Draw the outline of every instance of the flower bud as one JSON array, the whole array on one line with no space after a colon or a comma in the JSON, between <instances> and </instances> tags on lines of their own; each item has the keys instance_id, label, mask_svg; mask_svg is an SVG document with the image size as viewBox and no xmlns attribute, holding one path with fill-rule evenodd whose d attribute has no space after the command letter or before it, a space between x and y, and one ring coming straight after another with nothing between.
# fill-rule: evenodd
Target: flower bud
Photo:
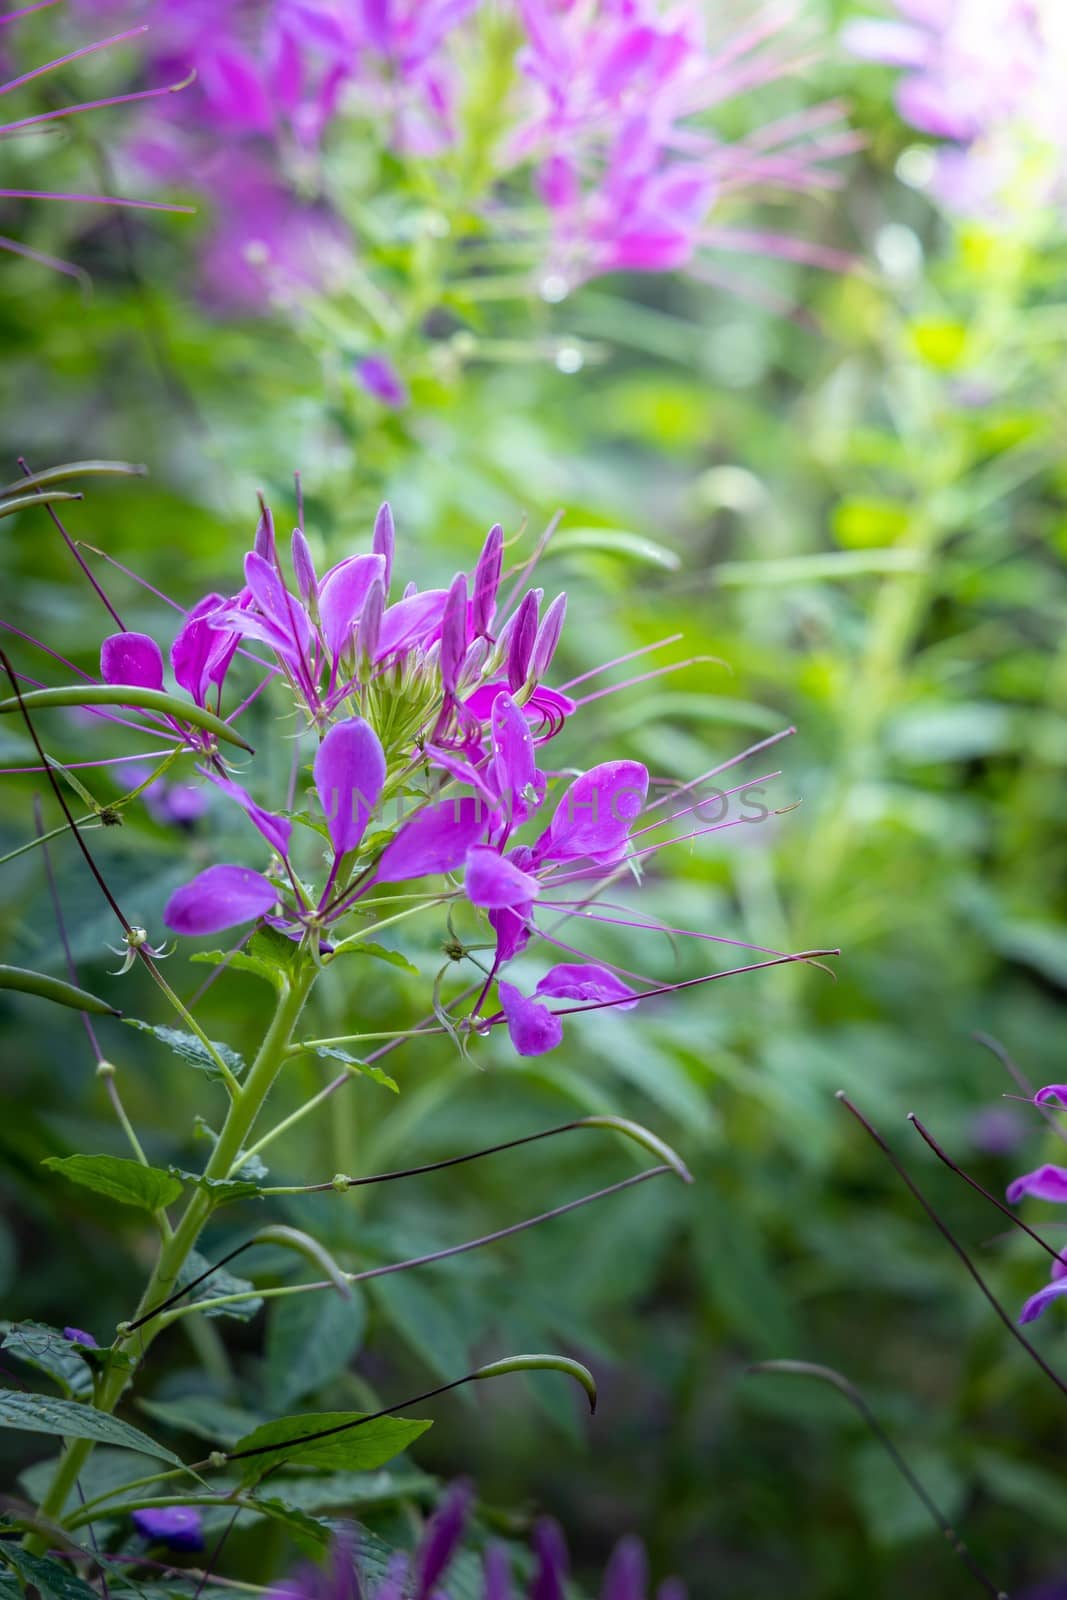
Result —
<instances>
[{"instance_id":1,"label":"flower bud","mask_svg":"<svg viewBox=\"0 0 1067 1600\"><path fill-rule=\"evenodd\" d=\"M454 694L458 683L459 671L466 651L468 599L466 575L461 573L454 579L449 591L444 611L440 644L440 667L442 683L447 693Z\"/></svg>"},{"instance_id":2,"label":"flower bud","mask_svg":"<svg viewBox=\"0 0 1067 1600\"><path fill-rule=\"evenodd\" d=\"M476 635L487 634L491 626L496 608L496 598L502 570L503 540L502 526L495 524L489 531L473 575L472 612L472 626Z\"/></svg>"},{"instance_id":3,"label":"flower bud","mask_svg":"<svg viewBox=\"0 0 1067 1600\"><path fill-rule=\"evenodd\" d=\"M557 596L548 609L537 633L530 664L530 674L534 680L539 680L547 670L552 660L559 642L566 613L567 597L565 592Z\"/></svg>"},{"instance_id":4,"label":"flower bud","mask_svg":"<svg viewBox=\"0 0 1067 1600\"><path fill-rule=\"evenodd\" d=\"M385 608L385 586L381 578L376 578L370 586L359 618L358 629L358 641L360 650L364 658L369 662L373 661L377 652L382 619Z\"/></svg>"},{"instance_id":5,"label":"flower bud","mask_svg":"<svg viewBox=\"0 0 1067 1600\"><path fill-rule=\"evenodd\" d=\"M292 564L301 596L307 606L312 607L317 599L318 585L313 561L307 540L302 530L297 527L292 533L291 548Z\"/></svg>"},{"instance_id":6,"label":"flower bud","mask_svg":"<svg viewBox=\"0 0 1067 1600\"><path fill-rule=\"evenodd\" d=\"M508 642L507 674L509 687L512 693L516 693L526 684L537 631L538 597L535 592L529 592L523 599L517 611Z\"/></svg>"},{"instance_id":7,"label":"flower bud","mask_svg":"<svg viewBox=\"0 0 1067 1600\"><path fill-rule=\"evenodd\" d=\"M266 561L273 562L276 548L273 515L268 505L261 500L261 513L257 526L254 538L254 550Z\"/></svg>"},{"instance_id":8,"label":"flower bud","mask_svg":"<svg viewBox=\"0 0 1067 1600\"><path fill-rule=\"evenodd\" d=\"M374 527L372 543L372 552L383 556L385 562L384 581L386 592L390 585L395 546L395 533L393 516L388 502L383 502L377 514Z\"/></svg>"}]
</instances>

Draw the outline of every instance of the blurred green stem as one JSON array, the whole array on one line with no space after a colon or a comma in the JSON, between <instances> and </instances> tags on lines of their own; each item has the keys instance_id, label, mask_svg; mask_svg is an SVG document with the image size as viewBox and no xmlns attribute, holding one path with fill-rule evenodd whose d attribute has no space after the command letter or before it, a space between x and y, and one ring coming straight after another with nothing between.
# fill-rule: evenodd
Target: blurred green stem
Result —
<instances>
[{"instance_id":1,"label":"blurred green stem","mask_svg":"<svg viewBox=\"0 0 1067 1600\"><path fill-rule=\"evenodd\" d=\"M315 966L309 961L298 969L280 992L275 1012L245 1081L237 1088L214 1150L205 1167L204 1177L225 1179L240 1162L244 1144L284 1062L294 1028L317 975ZM209 1190L200 1188L193 1194L172 1236L162 1242L157 1261L131 1321L135 1322L170 1295L214 1204ZM65 1448L50 1486L39 1507L42 1517L61 1522L68 1498L93 1448L92 1440L72 1440ZM113 1412L136 1370L113 1365L103 1376L95 1398L95 1409L107 1413ZM151 1321L136 1332L140 1358L144 1357L160 1325ZM30 1534L25 1541L27 1550L41 1554L48 1543L41 1534Z\"/></svg>"}]
</instances>

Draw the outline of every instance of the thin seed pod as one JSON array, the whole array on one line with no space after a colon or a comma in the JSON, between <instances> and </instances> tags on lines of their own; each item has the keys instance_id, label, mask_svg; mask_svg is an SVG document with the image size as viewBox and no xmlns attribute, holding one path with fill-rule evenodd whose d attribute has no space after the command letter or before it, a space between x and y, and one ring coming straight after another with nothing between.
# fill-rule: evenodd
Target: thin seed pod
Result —
<instances>
[{"instance_id":1,"label":"thin seed pod","mask_svg":"<svg viewBox=\"0 0 1067 1600\"><path fill-rule=\"evenodd\" d=\"M0 701L0 715L20 710L20 703L30 710L43 710L58 706L120 705L155 712L189 723L213 734L219 739L253 753L252 748L229 724L205 709L161 690L147 689L131 685L113 685L80 684L27 691L18 698L10 698Z\"/></svg>"},{"instance_id":2,"label":"thin seed pod","mask_svg":"<svg viewBox=\"0 0 1067 1600\"><path fill-rule=\"evenodd\" d=\"M993 1294L971 1261L965 1250L922 1192L883 1138L843 1091L838 1090L835 1096L861 1125L887 1158L896 1172L958 1257L1004 1326L1056 1388L1067 1398L1067 1384L1048 1364L1037 1350L1021 1332Z\"/></svg>"},{"instance_id":3,"label":"thin seed pod","mask_svg":"<svg viewBox=\"0 0 1067 1600\"><path fill-rule=\"evenodd\" d=\"M93 476L146 476L149 469L144 465L101 459L91 459L82 461L63 463L56 466L31 473L0 488L0 498L38 486L46 486L76 477ZM34 503L41 503L40 498L36 496Z\"/></svg>"},{"instance_id":4,"label":"thin seed pod","mask_svg":"<svg viewBox=\"0 0 1067 1600\"><path fill-rule=\"evenodd\" d=\"M16 495L6 498L0 495L0 518L10 516L30 507L65 501L75 501L83 499L83 495L75 492L57 490L46 494L36 494Z\"/></svg>"},{"instance_id":5,"label":"thin seed pod","mask_svg":"<svg viewBox=\"0 0 1067 1600\"><path fill-rule=\"evenodd\" d=\"M462 1377L348 1422L316 1431L281 1444L276 1443L225 1453L225 1461L229 1463L296 1448L347 1432L411 1406L453 1390L467 1383L527 1370L557 1370L575 1379L586 1392L592 1413L596 1410L597 1389L594 1377L588 1368L570 1358L551 1354L538 1353L517 1355L484 1365Z\"/></svg>"},{"instance_id":6,"label":"thin seed pod","mask_svg":"<svg viewBox=\"0 0 1067 1600\"><path fill-rule=\"evenodd\" d=\"M995 1600L1008 1600L1007 1594L994 1583L977 1563L965 1543L910 1467L871 1409L860 1390L847 1378L835 1369L818 1364L794 1360L770 1360L752 1365L746 1371L750 1376L776 1375L808 1378L827 1383L836 1389L860 1415L899 1473L928 1512L961 1562Z\"/></svg>"},{"instance_id":7,"label":"thin seed pod","mask_svg":"<svg viewBox=\"0 0 1067 1600\"><path fill-rule=\"evenodd\" d=\"M98 1015L121 1017L122 1012L106 1001L72 984L54 977L26 969L7 965L0 965L0 989L7 989L29 994L78 1010Z\"/></svg>"},{"instance_id":8,"label":"thin seed pod","mask_svg":"<svg viewBox=\"0 0 1067 1600\"><path fill-rule=\"evenodd\" d=\"M1005 1216L1021 1231L1028 1235L1058 1263L1062 1264L1062 1255L1048 1243L1007 1205L989 1191L948 1156L944 1149L914 1113L908 1113L908 1120L941 1162Z\"/></svg>"},{"instance_id":9,"label":"thin seed pod","mask_svg":"<svg viewBox=\"0 0 1067 1600\"><path fill-rule=\"evenodd\" d=\"M276 1224L262 1228L246 1246L275 1244L295 1251L326 1274L342 1299L350 1302L353 1297L351 1288L344 1274L331 1255L319 1241L302 1231L286 1225Z\"/></svg>"}]
</instances>

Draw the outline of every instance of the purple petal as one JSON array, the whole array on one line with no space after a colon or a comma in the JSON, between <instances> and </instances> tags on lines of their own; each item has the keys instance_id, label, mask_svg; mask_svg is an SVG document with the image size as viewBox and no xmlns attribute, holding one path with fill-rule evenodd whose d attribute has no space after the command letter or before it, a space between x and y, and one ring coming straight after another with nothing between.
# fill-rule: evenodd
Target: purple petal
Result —
<instances>
[{"instance_id":1,"label":"purple petal","mask_svg":"<svg viewBox=\"0 0 1067 1600\"><path fill-rule=\"evenodd\" d=\"M276 628L292 649L301 657L307 654L311 635L310 621L299 600L289 593L277 571L259 552L254 550L246 556L244 571L247 585L264 618Z\"/></svg>"},{"instance_id":2,"label":"purple petal","mask_svg":"<svg viewBox=\"0 0 1067 1600\"><path fill-rule=\"evenodd\" d=\"M254 551L268 564L273 562L276 551L276 543L274 521L272 511L266 503L261 503L261 510L254 536Z\"/></svg>"},{"instance_id":3,"label":"purple petal","mask_svg":"<svg viewBox=\"0 0 1067 1600\"><path fill-rule=\"evenodd\" d=\"M566 1546L561 1531L555 1522L547 1518L539 1521L535 1526L532 1541L537 1561L537 1567L529 1589L529 1600L564 1600L568 1563Z\"/></svg>"},{"instance_id":4,"label":"purple petal","mask_svg":"<svg viewBox=\"0 0 1067 1600\"><path fill-rule=\"evenodd\" d=\"M208 768L202 768L203 774L243 809L249 817L253 824L274 850L284 857L288 855L291 840L292 824L289 819L271 813L259 806L242 786Z\"/></svg>"},{"instance_id":5,"label":"purple petal","mask_svg":"<svg viewBox=\"0 0 1067 1600\"><path fill-rule=\"evenodd\" d=\"M490 528L472 577L472 625L476 635L486 634L492 625L496 607L496 598L501 577L503 553L503 531L499 523Z\"/></svg>"},{"instance_id":6,"label":"purple petal","mask_svg":"<svg viewBox=\"0 0 1067 1600\"><path fill-rule=\"evenodd\" d=\"M505 964L523 951L529 943L531 936L528 922L533 907L526 906L487 911L488 920L497 936L497 961L499 965Z\"/></svg>"},{"instance_id":7,"label":"purple petal","mask_svg":"<svg viewBox=\"0 0 1067 1600\"><path fill-rule=\"evenodd\" d=\"M165 1543L173 1549L196 1551L204 1547L203 1524L200 1512L194 1507L171 1506L167 1507L143 1508L132 1513L132 1519L139 1532L147 1538Z\"/></svg>"},{"instance_id":8,"label":"purple petal","mask_svg":"<svg viewBox=\"0 0 1067 1600\"><path fill-rule=\"evenodd\" d=\"M476 846L468 852L466 860L465 891L472 904L487 909L500 909L506 907L528 907L536 898L540 887L537 880L517 867L513 861L489 846Z\"/></svg>"},{"instance_id":9,"label":"purple petal","mask_svg":"<svg viewBox=\"0 0 1067 1600\"><path fill-rule=\"evenodd\" d=\"M386 763L379 737L364 719L355 717L331 727L320 746L313 765L315 786L328 824L331 841L338 856L356 848L362 839L370 816L379 800L386 779Z\"/></svg>"},{"instance_id":10,"label":"purple petal","mask_svg":"<svg viewBox=\"0 0 1067 1600\"><path fill-rule=\"evenodd\" d=\"M529 813L531 802L538 803L543 796L544 787L536 768L532 733L526 718L510 694L505 691L494 700L491 711L491 748L492 777L509 820L523 821Z\"/></svg>"},{"instance_id":11,"label":"purple petal","mask_svg":"<svg viewBox=\"0 0 1067 1600\"><path fill-rule=\"evenodd\" d=\"M384 582L387 592L390 584L395 548L395 532L393 516L388 502L383 502L376 516L372 540L372 551L382 556L385 562Z\"/></svg>"},{"instance_id":12,"label":"purple petal","mask_svg":"<svg viewBox=\"0 0 1067 1600\"><path fill-rule=\"evenodd\" d=\"M375 660L381 660L399 649L419 645L426 646L434 640L440 627L447 598L447 590L435 590L411 594L387 609L383 617Z\"/></svg>"},{"instance_id":13,"label":"purple petal","mask_svg":"<svg viewBox=\"0 0 1067 1600\"><path fill-rule=\"evenodd\" d=\"M483 837L489 822L489 812L484 802L475 798L437 800L406 822L383 852L376 873L377 882L394 882L453 871L462 865L470 848Z\"/></svg>"},{"instance_id":14,"label":"purple petal","mask_svg":"<svg viewBox=\"0 0 1067 1600\"><path fill-rule=\"evenodd\" d=\"M128 685L153 690L161 690L163 686L163 658L158 644L147 635L135 632L124 632L105 637L101 649L101 673L106 683L113 685Z\"/></svg>"},{"instance_id":15,"label":"purple petal","mask_svg":"<svg viewBox=\"0 0 1067 1600\"><path fill-rule=\"evenodd\" d=\"M392 363L383 355L370 355L356 362L354 368L355 376L364 390L388 408L396 410L404 408L409 403L409 391Z\"/></svg>"},{"instance_id":16,"label":"purple petal","mask_svg":"<svg viewBox=\"0 0 1067 1600\"><path fill-rule=\"evenodd\" d=\"M602 1586L600 1600L646 1600L648 1577L648 1565L644 1547L640 1539L630 1536L619 1539L609 1559Z\"/></svg>"},{"instance_id":17,"label":"purple petal","mask_svg":"<svg viewBox=\"0 0 1067 1600\"><path fill-rule=\"evenodd\" d=\"M535 993L540 996L575 999L580 1002L611 1002L616 1010L632 1010L637 1004L639 998L631 988L609 970L596 964L561 963L551 969L537 984Z\"/></svg>"},{"instance_id":18,"label":"purple petal","mask_svg":"<svg viewBox=\"0 0 1067 1600\"><path fill-rule=\"evenodd\" d=\"M502 980L497 985L511 1041L517 1053L524 1057L537 1057L554 1049L563 1041L563 1025L561 1019L538 1002L527 998L512 984Z\"/></svg>"},{"instance_id":19,"label":"purple petal","mask_svg":"<svg viewBox=\"0 0 1067 1600\"><path fill-rule=\"evenodd\" d=\"M613 862L624 852L631 824L643 808L649 782L647 768L640 763L625 760L600 764L575 780L561 798L548 829L536 848L539 859L566 861L588 857L600 864Z\"/></svg>"},{"instance_id":20,"label":"purple petal","mask_svg":"<svg viewBox=\"0 0 1067 1600\"><path fill-rule=\"evenodd\" d=\"M1019 1324L1025 1325L1038 1319L1049 1304L1067 1294L1067 1278L1061 1278L1048 1284L1028 1299L1021 1309L1018 1319Z\"/></svg>"},{"instance_id":21,"label":"purple petal","mask_svg":"<svg viewBox=\"0 0 1067 1600\"><path fill-rule=\"evenodd\" d=\"M72 1326L67 1326L62 1329L63 1337L70 1342L88 1348L99 1348L98 1344L93 1335L82 1329Z\"/></svg>"},{"instance_id":22,"label":"purple petal","mask_svg":"<svg viewBox=\"0 0 1067 1600\"><path fill-rule=\"evenodd\" d=\"M1026 1196L1058 1202L1067 1202L1067 1168L1051 1164L1046 1164L1016 1179L1007 1188L1006 1197L1010 1204L1016 1203Z\"/></svg>"},{"instance_id":23,"label":"purple petal","mask_svg":"<svg viewBox=\"0 0 1067 1600\"><path fill-rule=\"evenodd\" d=\"M390 1559L380 1584L375 1591L373 1600L405 1600L408 1590L409 1561L405 1552L399 1551L394 1553Z\"/></svg>"},{"instance_id":24,"label":"purple petal","mask_svg":"<svg viewBox=\"0 0 1067 1600\"><path fill-rule=\"evenodd\" d=\"M470 1484L461 1481L451 1487L427 1525L416 1554L414 1600L428 1600L438 1581L444 1574L463 1536L472 1499Z\"/></svg>"},{"instance_id":25,"label":"purple petal","mask_svg":"<svg viewBox=\"0 0 1067 1600\"><path fill-rule=\"evenodd\" d=\"M840 36L842 45L846 52L859 58L901 68L918 68L925 65L933 52L935 41L929 33L918 28L897 22L871 18L852 21L843 28Z\"/></svg>"},{"instance_id":26,"label":"purple petal","mask_svg":"<svg viewBox=\"0 0 1067 1600\"><path fill-rule=\"evenodd\" d=\"M209 687L221 685L240 640L239 634L224 625L216 626L211 619L217 615L220 622L224 610L230 603L221 595L212 593L206 596L189 612L172 645L170 656L172 670L177 683L188 692L198 705L204 706Z\"/></svg>"},{"instance_id":27,"label":"purple petal","mask_svg":"<svg viewBox=\"0 0 1067 1600\"><path fill-rule=\"evenodd\" d=\"M212 934L257 918L272 909L278 898L278 892L265 877L251 869L234 865L216 865L207 869L171 896L163 912L164 924L175 932L188 936Z\"/></svg>"},{"instance_id":28,"label":"purple petal","mask_svg":"<svg viewBox=\"0 0 1067 1600\"><path fill-rule=\"evenodd\" d=\"M348 558L337 565L323 578L319 594L319 612L326 644L332 658L336 659L348 646L374 580L384 578L385 564L383 556L371 554Z\"/></svg>"},{"instance_id":29,"label":"purple petal","mask_svg":"<svg viewBox=\"0 0 1067 1600\"><path fill-rule=\"evenodd\" d=\"M443 687L449 694L454 694L457 686L459 672L465 656L467 644L468 599L466 575L459 573L450 587L443 614L440 647L440 668Z\"/></svg>"},{"instance_id":30,"label":"purple petal","mask_svg":"<svg viewBox=\"0 0 1067 1600\"><path fill-rule=\"evenodd\" d=\"M1052 1084L1040 1088L1034 1096L1034 1103L1038 1105L1058 1102L1063 1107L1067 1107L1067 1084Z\"/></svg>"},{"instance_id":31,"label":"purple petal","mask_svg":"<svg viewBox=\"0 0 1067 1600\"><path fill-rule=\"evenodd\" d=\"M484 1558L482 1600L512 1600L511 1563L506 1547L499 1543L491 1543L486 1551Z\"/></svg>"}]
</instances>

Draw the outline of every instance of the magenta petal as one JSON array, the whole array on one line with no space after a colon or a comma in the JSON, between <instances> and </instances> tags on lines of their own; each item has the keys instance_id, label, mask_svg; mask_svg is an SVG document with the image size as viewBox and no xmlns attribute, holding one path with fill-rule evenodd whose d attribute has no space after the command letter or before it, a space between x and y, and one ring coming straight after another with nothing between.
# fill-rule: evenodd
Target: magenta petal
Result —
<instances>
[{"instance_id":1,"label":"magenta petal","mask_svg":"<svg viewBox=\"0 0 1067 1600\"><path fill-rule=\"evenodd\" d=\"M234 865L216 865L207 869L172 895L164 909L163 919L167 927L180 934L190 936L213 934L255 919L271 910L277 901L279 893L264 876L250 869Z\"/></svg>"},{"instance_id":2,"label":"magenta petal","mask_svg":"<svg viewBox=\"0 0 1067 1600\"><path fill-rule=\"evenodd\" d=\"M1034 1103L1039 1105L1058 1102L1063 1107L1067 1108L1067 1084L1051 1084L1041 1088L1034 1094Z\"/></svg>"},{"instance_id":3,"label":"magenta petal","mask_svg":"<svg viewBox=\"0 0 1067 1600\"><path fill-rule=\"evenodd\" d=\"M200 768L206 776L246 812L253 824L274 850L284 857L288 854L291 839L292 825L288 819L269 812L257 804L242 786L231 780L220 776L210 769Z\"/></svg>"},{"instance_id":4,"label":"magenta petal","mask_svg":"<svg viewBox=\"0 0 1067 1600\"><path fill-rule=\"evenodd\" d=\"M331 727L316 753L313 770L317 793L328 823L330 837L337 855L355 849L362 839L370 816L378 802L385 782L386 763L379 737L364 719L355 717Z\"/></svg>"},{"instance_id":5,"label":"magenta petal","mask_svg":"<svg viewBox=\"0 0 1067 1600\"><path fill-rule=\"evenodd\" d=\"M563 1035L562 1020L538 1002L528 999L513 985L505 981L499 981L498 989L511 1041L520 1056L535 1057L551 1051L561 1043Z\"/></svg>"},{"instance_id":6,"label":"magenta petal","mask_svg":"<svg viewBox=\"0 0 1067 1600\"><path fill-rule=\"evenodd\" d=\"M1052 1164L1046 1164L1016 1179L1007 1187L1006 1196L1009 1202L1014 1204L1026 1196L1058 1202L1067 1202L1067 1168Z\"/></svg>"},{"instance_id":7,"label":"magenta petal","mask_svg":"<svg viewBox=\"0 0 1067 1600\"><path fill-rule=\"evenodd\" d=\"M466 893L472 904L487 909L500 909L506 907L527 906L536 899L539 889L537 880L517 867L513 861L487 846L476 846L468 852L466 860L465 887Z\"/></svg>"},{"instance_id":8,"label":"magenta petal","mask_svg":"<svg viewBox=\"0 0 1067 1600\"><path fill-rule=\"evenodd\" d=\"M641 763L625 760L601 764L579 777L562 796L548 829L537 847L538 859L566 861L589 857L600 863L611 863L623 853L631 825L643 807L648 788L648 770Z\"/></svg>"},{"instance_id":9,"label":"magenta petal","mask_svg":"<svg viewBox=\"0 0 1067 1600\"><path fill-rule=\"evenodd\" d=\"M160 691L163 687L163 658L159 647L151 637L138 632L122 632L104 638L101 649L101 673L106 683L113 685L127 685Z\"/></svg>"},{"instance_id":10,"label":"magenta petal","mask_svg":"<svg viewBox=\"0 0 1067 1600\"><path fill-rule=\"evenodd\" d=\"M410 595L387 609L383 616L375 659L380 660L399 649L419 645L426 646L434 641L440 627L447 598L447 590L433 590Z\"/></svg>"},{"instance_id":11,"label":"magenta petal","mask_svg":"<svg viewBox=\"0 0 1067 1600\"><path fill-rule=\"evenodd\" d=\"M450 694L454 694L457 687L459 673L467 648L468 598L466 574L459 573L450 587L443 614L440 647L440 669L443 688Z\"/></svg>"},{"instance_id":12,"label":"magenta petal","mask_svg":"<svg viewBox=\"0 0 1067 1600\"><path fill-rule=\"evenodd\" d=\"M439 800L407 821L382 853L375 877L380 882L394 882L457 870L463 863L470 848L482 838L489 823L489 810L481 799L468 798Z\"/></svg>"},{"instance_id":13,"label":"magenta petal","mask_svg":"<svg viewBox=\"0 0 1067 1600\"><path fill-rule=\"evenodd\" d=\"M501 576L503 552L503 532L500 524L494 524L489 532L475 568L472 580L472 625L476 636L487 633L492 624L496 606L496 598Z\"/></svg>"},{"instance_id":14,"label":"magenta petal","mask_svg":"<svg viewBox=\"0 0 1067 1600\"><path fill-rule=\"evenodd\" d=\"M1062 1278L1049 1283L1027 1300L1020 1311L1018 1322L1023 1325L1037 1320L1051 1302L1067 1294L1067 1278Z\"/></svg>"},{"instance_id":15,"label":"magenta petal","mask_svg":"<svg viewBox=\"0 0 1067 1600\"><path fill-rule=\"evenodd\" d=\"M384 583L387 592L389 587L395 550L395 526L389 502L383 502L376 516L372 539L372 551L382 556L385 562Z\"/></svg>"},{"instance_id":16,"label":"magenta petal","mask_svg":"<svg viewBox=\"0 0 1067 1600\"><path fill-rule=\"evenodd\" d=\"M222 623L222 612L232 604L221 595L213 593L207 595L189 612L173 643L170 654L171 666L176 681L201 706L205 705L208 688L221 685L239 643L240 635Z\"/></svg>"},{"instance_id":17,"label":"magenta petal","mask_svg":"<svg viewBox=\"0 0 1067 1600\"><path fill-rule=\"evenodd\" d=\"M348 646L374 579L384 579L385 561L383 556L371 554L348 558L337 565L323 578L319 594L319 612L326 644L332 658L336 659Z\"/></svg>"},{"instance_id":18,"label":"magenta petal","mask_svg":"<svg viewBox=\"0 0 1067 1600\"><path fill-rule=\"evenodd\" d=\"M609 970L597 964L561 963L551 969L537 984L535 993L540 996L571 999L581 1002L607 1003L619 1010L632 1010L637 1004L639 998L631 988Z\"/></svg>"}]
</instances>

